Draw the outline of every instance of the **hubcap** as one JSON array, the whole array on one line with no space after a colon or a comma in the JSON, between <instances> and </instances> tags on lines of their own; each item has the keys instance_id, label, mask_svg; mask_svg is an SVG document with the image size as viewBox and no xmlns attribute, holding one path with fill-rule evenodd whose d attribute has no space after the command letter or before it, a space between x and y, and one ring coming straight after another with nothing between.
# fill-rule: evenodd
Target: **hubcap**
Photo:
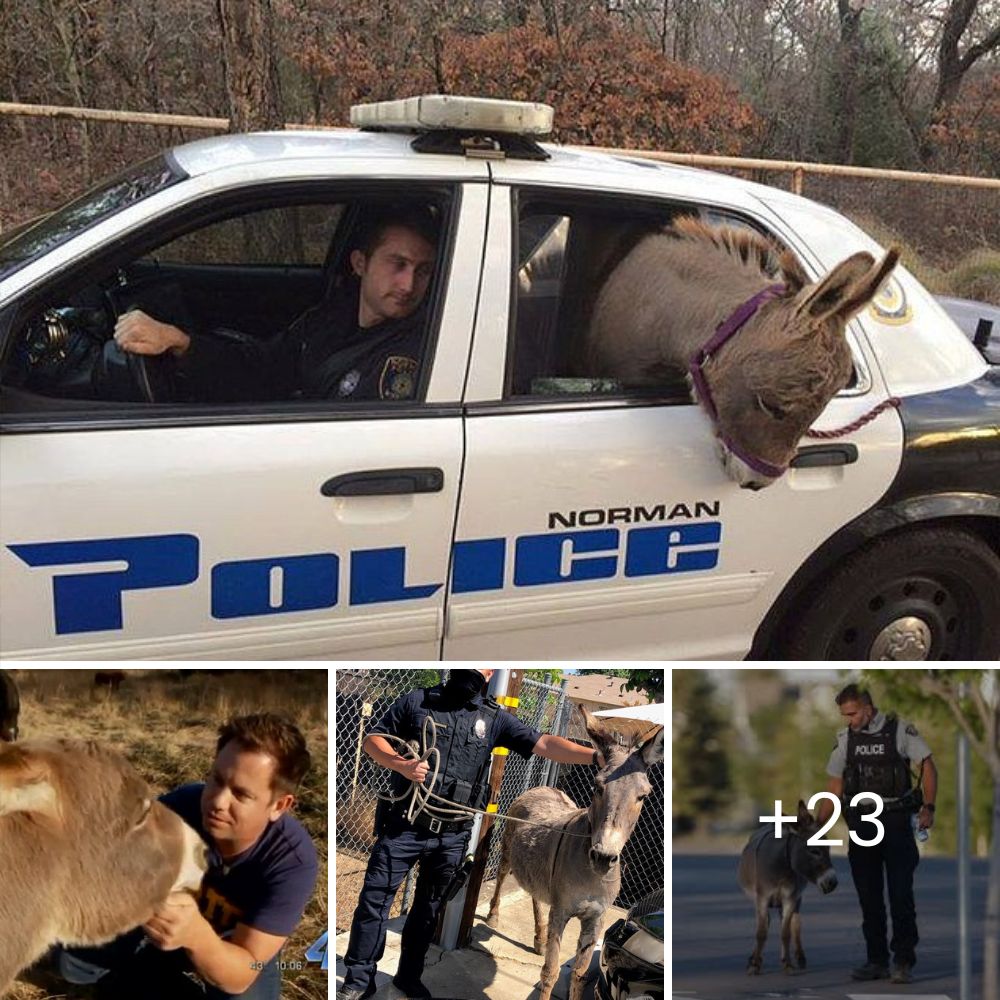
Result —
<instances>
[{"instance_id":1,"label":"hubcap","mask_svg":"<svg viewBox=\"0 0 1000 1000\"><path fill-rule=\"evenodd\" d=\"M910 661L926 660L929 656L932 640L931 628L920 618L913 616L906 616L893 621L876 636L872 644L869 656L869 660Z\"/></svg>"},{"instance_id":2,"label":"hubcap","mask_svg":"<svg viewBox=\"0 0 1000 1000\"><path fill-rule=\"evenodd\" d=\"M968 658L968 637L973 626L967 605L961 599L962 590L957 581L920 574L915 574L888 580L868 590L863 589L838 618L824 656L829 659L913 661Z\"/></svg>"}]
</instances>

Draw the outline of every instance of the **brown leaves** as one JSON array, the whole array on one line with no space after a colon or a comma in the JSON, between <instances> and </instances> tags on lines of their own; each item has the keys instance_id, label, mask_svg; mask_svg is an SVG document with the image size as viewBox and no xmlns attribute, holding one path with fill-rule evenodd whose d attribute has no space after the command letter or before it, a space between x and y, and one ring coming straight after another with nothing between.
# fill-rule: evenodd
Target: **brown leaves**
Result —
<instances>
[{"instance_id":1,"label":"brown leaves","mask_svg":"<svg viewBox=\"0 0 1000 1000\"><path fill-rule=\"evenodd\" d=\"M558 38L530 19L523 27L477 35L451 30L421 32L416 25L397 22L390 39L373 37L368 18L359 17L335 34L318 35L294 55L303 71L329 85L324 91L335 99L327 120L346 123L350 103L438 91L441 82L449 93L549 103L555 107L556 140L562 142L738 155L758 129L758 119L749 105L721 80L672 61L601 13L594 13L562 29Z\"/></svg>"}]
</instances>

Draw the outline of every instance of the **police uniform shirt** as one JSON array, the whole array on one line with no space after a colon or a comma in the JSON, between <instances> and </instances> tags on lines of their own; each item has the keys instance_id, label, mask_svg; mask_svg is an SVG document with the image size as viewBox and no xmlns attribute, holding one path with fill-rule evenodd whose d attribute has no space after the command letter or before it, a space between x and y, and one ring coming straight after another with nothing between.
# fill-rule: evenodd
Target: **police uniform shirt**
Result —
<instances>
[{"instance_id":1,"label":"police uniform shirt","mask_svg":"<svg viewBox=\"0 0 1000 1000\"><path fill-rule=\"evenodd\" d=\"M494 713L492 724L487 728L488 715L481 714L484 698L483 694L477 694L460 710L469 711L479 711L484 726L473 725L472 731L490 751L498 747L504 747L517 753L526 760L532 756L533 748L542 734L519 720L516 716L502 709ZM367 735L392 735L407 740L421 740L423 723L429 711L425 705L425 689L417 689L400 697L368 731Z\"/></svg>"},{"instance_id":2,"label":"police uniform shirt","mask_svg":"<svg viewBox=\"0 0 1000 1000\"><path fill-rule=\"evenodd\" d=\"M918 765L932 754L930 747L919 733L914 725L900 718L897 725L896 738L896 748L900 755L914 765ZM837 743L829 758L826 771L829 776L842 778L847 764L847 751L849 727L845 727L837 732ZM867 726L860 731L873 734L880 732L887 722L887 716L879 710Z\"/></svg>"},{"instance_id":3,"label":"police uniform shirt","mask_svg":"<svg viewBox=\"0 0 1000 1000\"><path fill-rule=\"evenodd\" d=\"M277 335L263 340L228 330L192 334L190 347L176 363L183 394L191 399L218 402L255 402L294 399L339 401L406 400L415 398L421 365L427 316L426 304L409 316L398 319L387 319L372 327L361 328L358 323L360 285L355 281L325 297Z\"/></svg>"}]
</instances>

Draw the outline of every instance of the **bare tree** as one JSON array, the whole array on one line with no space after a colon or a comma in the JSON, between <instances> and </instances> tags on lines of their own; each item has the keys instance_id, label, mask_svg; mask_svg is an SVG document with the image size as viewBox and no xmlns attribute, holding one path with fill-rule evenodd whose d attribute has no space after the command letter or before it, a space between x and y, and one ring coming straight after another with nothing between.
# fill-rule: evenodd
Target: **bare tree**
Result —
<instances>
[{"instance_id":1,"label":"bare tree","mask_svg":"<svg viewBox=\"0 0 1000 1000\"><path fill-rule=\"evenodd\" d=\"M996 22L991 29L979 40L967 46L964 52L959 52L963 40L981 0L952 0L945 16L939 52L937 89L934 97L933 108L935 113L957 97L963 79L971 67L984 56L1000 47L1000 21Z\"/></svg>"},{"instance_id":2,"label":"bare tree","mask_svg":"<svg viewBox=\"0 0 1000 1000\"><path fill-rule=\"evenodd\" d=\"M274 39L274 22L271 0L216 0L230 121L230 132L241 132L282 128L284 122Z\"/></svg>"}]
</instances>

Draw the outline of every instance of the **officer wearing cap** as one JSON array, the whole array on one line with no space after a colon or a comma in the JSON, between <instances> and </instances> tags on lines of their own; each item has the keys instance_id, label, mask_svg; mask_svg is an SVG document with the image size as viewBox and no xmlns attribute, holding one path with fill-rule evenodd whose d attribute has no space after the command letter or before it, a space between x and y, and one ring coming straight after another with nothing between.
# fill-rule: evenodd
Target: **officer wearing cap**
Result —
<instances>
[{"instance_id":1,"label":"officer wearing cap","mask_svg":"<svg viewBox=\"0 0 1000 1000\"><path fill-rule=\"evenodd\" d=\"M483 693L493 669L452 670L446 684L411 692L398 699L369 731L362 748L377 762L393 771L392 794L396 797L411 788L411 782L423 782L430 770L426 763L401 755L381 733L420 742L426 716L434 720L440 760L438 778L432 791L453 802L484 810L489 800L489 766L494 747L506 747L527 760L532 754L567 764L604 765L597 752L555 735L544 735L524 724ZM415 896L403 928L399 966L392 983L408 997L427 998L432 995L419 979L448 886L466 854L473 820L445 822L419 812L411 824L404 816L408 799L381 812L377 840L373 848L352 925L345 961L345 976L336 1000L366 1000L374 994L376 965L384 951L389 911L396 891L410 869L420 860Z\"/></svg>"},{"instance_id":2,"label":"officer wearing cap","mask_svg":"<svg viewBox=\"0 0 1000 1000\"><path fill-rule=\"evenodd\" d=\"M877 710L868 692L851 683L837 695L836 702L848 726L838 732L837 741L827 764L828 790L842 799L847 826L865 840L873 840L878 828L863 816L875 812L874 802L863 800L856 809L849 804L858 792L876 793L885 805L878 819L885 831L880 844L862 847L852 839L849 845L849 862L861 906L868 961L850 973L854 980L890 979L889 952L893 953L892 983L911 983L918 937L912 879L919 860L912 820L915 813L919 830L933 826L938 774L928 745L910 722ZM888 943L884 893L887 884L893 936ZM818 822L825 824L834 808L826 799L818 810ZM917 768L917 780L913 781L912 769Z\"/></svg>"}]
</instances>

